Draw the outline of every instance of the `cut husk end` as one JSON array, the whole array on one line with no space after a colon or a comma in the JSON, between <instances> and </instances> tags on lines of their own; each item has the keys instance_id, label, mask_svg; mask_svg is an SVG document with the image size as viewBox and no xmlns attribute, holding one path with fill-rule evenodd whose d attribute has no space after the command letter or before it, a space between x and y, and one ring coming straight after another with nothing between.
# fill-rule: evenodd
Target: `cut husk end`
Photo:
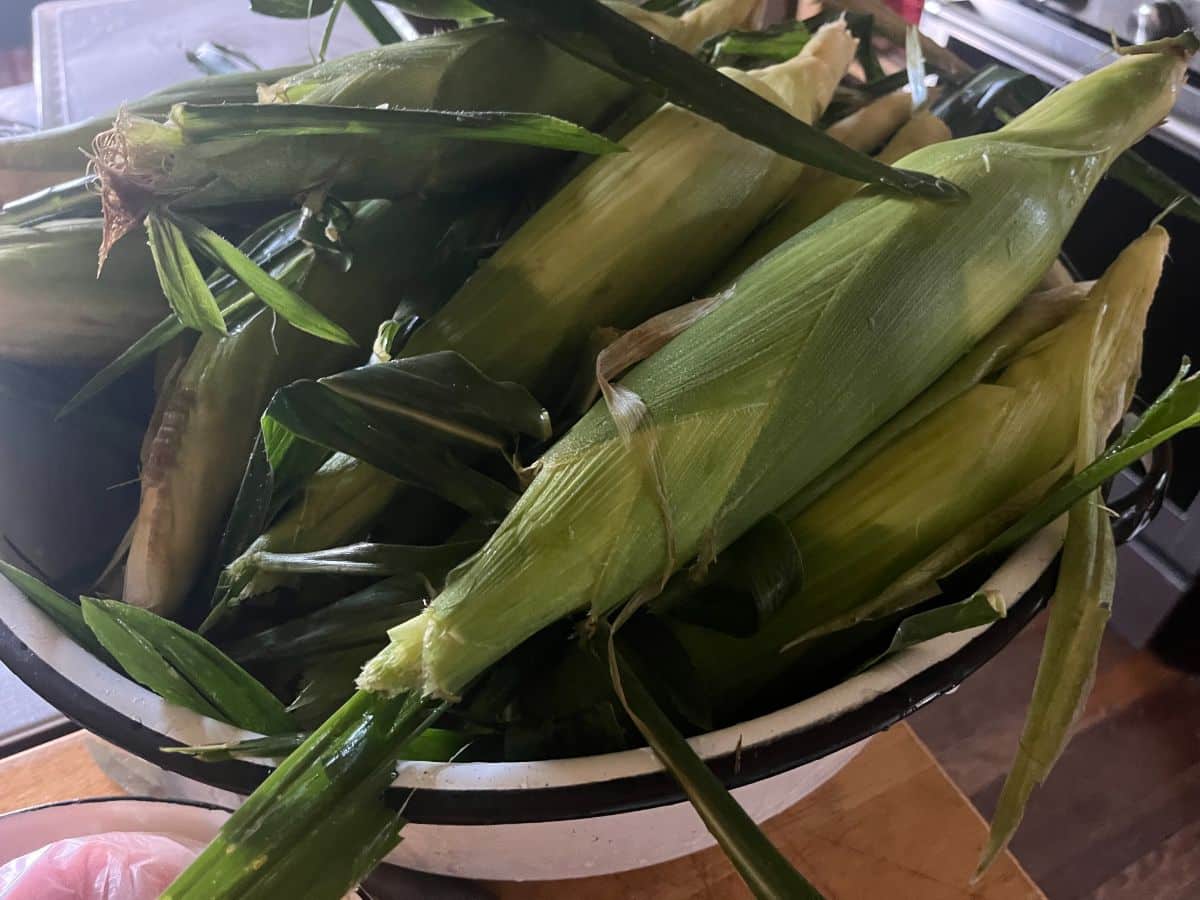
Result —
<instances>
[{"instance_id":1,"label":"cut husk end","mask_svg":"<svg viewBox=\"0 0 1200 900\"><path fill-rule=\"evenodd\" d=\"M155 201L155 190L170 169L173 157L169 129L142 117L131 115L123 107L118 113L111 129L100 133L94 138L88 168L99 177L104 229L99 254L98 269L102 269L112 246L124 236L138 227Z\"/></svg>"},{"instance_id":2,"label":"cut husk end","mask_svg":"<svg viewBox=\"0 0 1200 900\"><path fill-rule=\"evenodd\" d=\"M392 696L402 693L420 691L436 697L440 692L436 685L423 682L421 658L429 623L427 615L423 613L410 620L394 627L388 631L389 646L370 660L363 668L356 681L356 686L361 690Z\"/></svg>"}]
</instances>

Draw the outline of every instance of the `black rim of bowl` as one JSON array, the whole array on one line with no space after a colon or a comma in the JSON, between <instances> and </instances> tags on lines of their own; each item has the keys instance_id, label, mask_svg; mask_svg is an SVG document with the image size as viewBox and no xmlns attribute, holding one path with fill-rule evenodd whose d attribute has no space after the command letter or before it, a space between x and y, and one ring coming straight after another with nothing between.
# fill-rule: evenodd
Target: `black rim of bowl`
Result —
<instances>
[{"instance_id":1,"label":"black rim of bowl","mask_svg":"<svg viewBox=\"0 0 1200 900\"><path fill-rule=\"evenodd\" d=\"M49 809L79 805L90 805L117 802L152 803L192 807L207 811L223 812L229 814L233 812L230 808L216 804L187 799L161 798L139 795L106 795L49 802L6 812L0 815L0 821L28 813Z\"/></svg>"},{"instance_id":2,"label":"black rim of bowl","mask_svg":"<svg viewBox=\"0 0 1200 900\"><path fill-rule=\"evenodd\" d=\"M727 786L736 788L778 775L826 756L890 727L938 696L953 689L1004 647L1044 606L1053 588L1053 565L1003 618L960 650L870 701L833 719L742 750L736 766L733 752L709 758L710 765ZM682 792L668 774L662 771L568 786L519 789L444 790L391 788L395 802L405 804L405 819L415 824L446 825L489 825L581 819L639 810L685 801ZM270 772L267 767L244 761L205 762L161 749L180 743L123 715L77 687L37 655L0 620L0 659L27 685L84 729L156 766L220 789L247 796Z\"/></svg>"}]
</instances>

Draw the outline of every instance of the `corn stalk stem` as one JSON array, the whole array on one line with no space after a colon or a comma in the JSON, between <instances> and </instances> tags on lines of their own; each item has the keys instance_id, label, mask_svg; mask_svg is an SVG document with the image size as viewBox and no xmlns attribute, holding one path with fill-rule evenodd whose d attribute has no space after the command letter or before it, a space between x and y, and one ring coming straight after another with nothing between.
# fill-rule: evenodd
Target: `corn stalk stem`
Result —
<instances>
[{"instance_id":1,"label":"corn stalk stem","mask_svg":"<svg viewBox=\"0 0 1200 900\"><path fill-rule=\"evenodd\" d=\"M317 852L325 857L342 849L323 842L319 847L311 846L322 822L332 814L344 815L350 800L377 810L392 779L401 746L427 729L442 711L438 704L406 697L387 699L361 692L355 694L273 772L236 813L228 820L214 840L163 894L164 900L208 900L213 897L266 898L272 894L264 885L284 858L295 859ZM306 900L340 899L348 885L320 897L305 891ZM376 863L391 847L379 847ZM403 824L399 813L394 813L397 827Z\"/></svg>"}]
</instances>

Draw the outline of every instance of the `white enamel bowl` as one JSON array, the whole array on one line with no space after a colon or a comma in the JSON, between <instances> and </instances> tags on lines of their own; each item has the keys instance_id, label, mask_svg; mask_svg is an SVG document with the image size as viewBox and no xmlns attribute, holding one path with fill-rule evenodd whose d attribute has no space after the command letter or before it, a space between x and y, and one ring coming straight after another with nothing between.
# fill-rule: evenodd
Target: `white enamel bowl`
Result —
<instances>
[{"instance_id":1,"label":"white enamel bowl","mask_svg":"<svg viewBox=\"0 0 1200 900\"><path fill-rule=\"evenodd\" d=\"M409 795L405 839L388 861L429 872L486 879L549 879L616 872L672 859L712 844L711 837L648 749L578 758L516 763L402 763L394 787ZM1053 527L1037 535L994 572L987 583L1014 601L1007 617L990 626L936 639L903 652L870 670L792 706L691 740L756 820L763 820L795 803L837 773L869 738L953 687L1007 643L1044 603L1051 583L1048 572L1061 544L1061 533ZM205 763L159 749L166 746L239 740L253 735L168 703L94 659L5 582L0 585L0 658L36 691L72 719L120 749L101 761L112 776L135 792L233 805L269 772L269 761Z\"/></svg>"}]
</instances>

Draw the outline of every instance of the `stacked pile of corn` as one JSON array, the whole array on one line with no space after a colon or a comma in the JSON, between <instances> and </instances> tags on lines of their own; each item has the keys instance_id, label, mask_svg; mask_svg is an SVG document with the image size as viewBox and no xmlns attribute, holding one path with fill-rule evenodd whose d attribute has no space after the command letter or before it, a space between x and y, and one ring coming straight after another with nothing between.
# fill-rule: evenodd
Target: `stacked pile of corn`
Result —
<instances>
[{"instance_id":1,"label":"stacked pile of corn","mask_svg":"<svg viewBox=\"0 0 1200 900\"><path fill-rule=\"evenodd\" d=\"M248 728L265 721L279 732L341 704L255 794L166 897L337 897L393 845L401 818L379 798L405 745L454 703L472 709L490 670L545 633L577 646L656 615L719 715L732 718L803 667L826 638L902 617L937 593L937 581L982 553L1085 476L1128 405L1140 362L1140 334L1166 252L1166 233L1155 225L1094 284L1037 290L1086 200L1113 160L1167 114L1196 42L1189 36L1146 47L1048 97L995 132L953 139L947 125L895 92L829 128L848 147L958 185L966 199L941 205L810 168L613 74L576 59L540 4L490 0L478 6L540 9L554 44L513 22L495 21L290 72L249 96L244 76L186 86L67 132L0 142L0 176L38 187L64 168L63 146L93 138L104 219L63 219L97 211L92 183L73 183L0 212L0 354L94 367L129 345L80 395L86 398L156 350L158 402L143 442L140 509L104 585L130 606L73 603L14 570L11 577L79 640L161 694ZM1002 802L992 853L1008 838L1030 789L1060 749L1084 689L1111 595L1112 537L1100 504L1086 491L1072 497L1062 574L1029 731ZM845 21L824 24L792 59L725 76L803 123L819 122L861 48ZM803 575L775 585L753 628L735 633L681 614L770 522ZM751 18L754 0L712 0L677 18L612 3L622 16L690 52ZM719 828L742 871L761 894L800 883L764 875ZM220 704L187 660L245 690L244 704ZM86 284L80 240L109 256L100 286ZM159 616L192 624L207 615L205 634L237 659L262 665L261 684L206 639ZM542 440L535 464L517 463L516 434ZM596 154L557 167L545 146ZM149 223L154 256L126 236ZM64 317L77 316L79 339L61 341ZM187 252L189 238L215 266L206 272ZM238 251L207 226L244 235ZM272 218L298 197L303 214ZM174 312L161 322L160 285Z\"/></svg>"}]
</instances>

